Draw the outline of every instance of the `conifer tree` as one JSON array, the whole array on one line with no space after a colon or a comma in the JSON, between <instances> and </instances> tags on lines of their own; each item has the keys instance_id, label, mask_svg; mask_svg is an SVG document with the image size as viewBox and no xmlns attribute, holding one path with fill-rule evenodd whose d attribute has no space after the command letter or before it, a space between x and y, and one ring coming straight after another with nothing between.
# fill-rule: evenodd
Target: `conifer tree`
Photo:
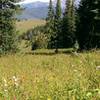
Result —
<instances>
[{"instance_id":1,"label":"conifer tree","mask_svg":"<svg viewBox=\"0 0 100 100\"><path fill-rule=\"evenodd\" d=\"M46 32L48 36L48 41L49 39L48 44L48 48L52 48L53 43L54 39L53 41L54 29L54 11L53 7L52 0L50 0L48 10L48 15L46 21Z\"/></svg>"},{"instance_id":2,"label":"conifer tree","mask_svg":"<svg viewBox=\"0 0 100 100\"><path fill-rule=\"evenodd\" d=\"M62 44L64 47L72 47L75 42L75 37L76 25L75 24L76 20L75 7L74 2L75 4L75 0L66 0L66 6L63 18L62 27L62 41L63 39Z\"/></svg>"},{"instance_id":3,"label":"conifer tree","mask_svg":"<svg viewBox=\"0 0 100 100\"><path fill-rule=\"evenodd\" d=\"M14 16L15 10L16 8L14 4L15 0L1 0L0 3L0 55L2 53L6 54L5 53L11 52L16 50L16 46L15 43L16 45L15 41L16 43L15 39L16 35L15 37L15 26L14 28L15 22Z\"/></svg>"},{"instance_id":4,"label":"conifer tree","mask_svg":"<svg viewBox=\"0 0 100 100\"><path fill-rule=\"evenodd\" d=\"M94 28L94 33L95 33L92 44L95 45L92 47L100 48L100 0L95 0L94 3L94 9L92 11L94 15L95 13L93 26Z\"/></svg>"},{"instance_id":5,"label":"conifer tree","mask_svg":"<svg viewBox=\"0 0 100 100\"><path fill-rule=\"evenodd\" d=\"M86 49L88 50L94 48L100 47L100 21L99 17L100 13L100 1L98 0L81 0L80 5L78 10L79 18L79 22L77 28L77 35L80 47L80 49Z\"/></svg>"},{"instance_id":6,"label":"conifer tree","mask_svg":"<svg viewBox=\"0 0 100 100\"><path fill-rule=\"evenodd\" d=\"M55 49L56 54L58 52L59 44L59 40L61 33L61 18L62 12L61 5L61 1L59 0L57 0L56 9L55 13L55 17L54 30L54 37L55 41L54 42L56 50Z\"/></svg>"}]
</instances>

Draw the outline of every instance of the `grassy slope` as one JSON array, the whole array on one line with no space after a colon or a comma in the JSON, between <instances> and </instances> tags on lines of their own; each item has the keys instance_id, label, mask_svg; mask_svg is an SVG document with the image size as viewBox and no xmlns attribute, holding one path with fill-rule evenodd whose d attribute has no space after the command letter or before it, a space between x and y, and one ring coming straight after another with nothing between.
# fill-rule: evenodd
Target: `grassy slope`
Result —
<instances>
[{"instance_id":1,"label":"grassy slope","mask_svg":"<svg viewBox=\"0 0 100 100\"><path fill-rule=\"evenodd\" d=\"M16 27L17 29L20 33L20 34L27 31L28 30L33 28L37 26L44 25L45 23L45 21L43 20L35 19L33 20L24 20L16 23Z\"/></svg>"},{"instance_id":2,"label":"grassy slope","mask_svg":"<svg viewBox=\"0 0 100 100\"><path fill-rule=\"evenodd\" d=\"M20 98L17 100L99 100L100 96L100 70L95 68L100 65L100 52L84 53L77 56L73 54L63 54L51 55L53 51L50 50L50 52L46 50L45 52L43 49L44 54L42 54L40 53L43 51L36 51L41 55L33 55L29 54L25 55L23 54L19 55L10 55L5 57L1 57L0 60L0 83L1 81L0 89L0 93L5 94L7 94L8 97L5 96L5 98L11 97L14 98ZM17 92L14 87L17 84L13 85L13 80L15 80L11 77L15 76L18 77L18 83ZM3 90L4 88L9 89L9 92L3 92ZM5 84L5 78L7 81L8 86L7 87L3 84ZM6 100L10 100L8 99L4 99ZM5 100L3 99L0 99L1 100ZM2 98L4 98L3 95Z\"/></svg>"}]
</instances>

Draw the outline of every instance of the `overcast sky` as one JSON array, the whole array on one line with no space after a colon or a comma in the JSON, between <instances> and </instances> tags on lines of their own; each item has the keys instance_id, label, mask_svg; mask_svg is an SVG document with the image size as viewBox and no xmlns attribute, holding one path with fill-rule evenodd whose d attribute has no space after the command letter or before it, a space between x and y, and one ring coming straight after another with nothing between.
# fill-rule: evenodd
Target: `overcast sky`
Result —
<instances>
[{"instance_id":1,"label":"overcast sky","mask_svg":"<svg viewBox=\"0 0 100 100\"><path fill-rule=\"evenodd\" d=\"M19 3L17 4L23 4L30 3L38 1L47 2L51 1L49 0L23 0ZM79 1L81 0L76 0Z\"/></svg>"},{"instance_id":2,"label":"overcast sky","mask_svg":"<svg viewBox=\"0 0 100 100\"><path fill-rule=\"evenodd\" d=\"M49 0L21 0L23 1L19 3L21 4L22 3L29 3L39 1L45 2L49 2Z\"/></svg>"}]
</instances>

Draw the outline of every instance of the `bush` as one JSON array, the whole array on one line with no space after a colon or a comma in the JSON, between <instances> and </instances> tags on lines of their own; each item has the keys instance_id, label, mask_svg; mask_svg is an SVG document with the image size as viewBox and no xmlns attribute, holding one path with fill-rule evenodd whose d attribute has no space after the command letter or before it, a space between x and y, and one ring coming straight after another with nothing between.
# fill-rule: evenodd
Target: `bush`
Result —
<instances>
[{"instance_id":1,"label":"bush","mask_svg":"<svg viewBox=\"0 0 100 100\"><path fill-rule=\"evenodd\" d=\"M40 33L40 31L37 35L33 36L32 43L32 50L34 50L40 48L47 48L48 44L48 39L47 35L43 34L45 33Z\"/></svg>"}]
</instances>

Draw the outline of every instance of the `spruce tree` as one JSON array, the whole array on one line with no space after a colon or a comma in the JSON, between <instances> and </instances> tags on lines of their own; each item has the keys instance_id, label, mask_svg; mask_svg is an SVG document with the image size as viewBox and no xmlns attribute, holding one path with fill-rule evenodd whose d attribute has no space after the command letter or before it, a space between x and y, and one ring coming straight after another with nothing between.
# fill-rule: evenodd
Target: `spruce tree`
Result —
<instances>
[{"instance_id":1,"label":"spruce tree","mask_svg":"<svg viewBox=\"0 0 100 100\"><path fill-rule=\"evenodd\" d=\"M75 42L75 38L76 24L75 26L76 19L75 21L76 17L75 10L75 4L74 6L75 0L66 0L66 6L63 18L62 29L62 41L63 39L62 44L64 47L72 47Z\"/></svg>"},{"instance_id":2,"label":"spruce tree","mask_svg":"<svg viewBox=\"0 0 100 100\"><path fill-rule=\"evenodd\" d=\"M5 53L3 54L10 52L12 52L16 50L16 47L15 43L16 45L15 41L16 43L15 39L16 35L15 37L15 29L14 25L15 27L15 22L14 15L16 7L15 8L14 2L16 1L12 0L1 0L0 3L0 53Z\"/></svg>"},{"instance_id":3,"label":"spruce tree","mask_svg":"<svg viewBox=\"0 0 100 100\"><path fill-rule=\"evenodd\" d=\"M94 28L94 33L95 33L92 44L94 44L94 46L92 47L100 48L100 0L95 0L94 5L94 9L91 11L95 14L94 19L94 24L93 22Z\"/></svg>"},{"instance_id":4,"label":"spruce tree","mask_svg":"<svg viewBox=\"0 0 100 100\"><path fill-rule=\"evenodd\" d=\"M52 0L50 0L48 10L48 15L46 19L46 33L48 36L48 41L49 39L48 44L48 48L52 48L53 47L53 43L54 39L53 41L54 29L54 11L53 7Z\"/></svg>"},{"instance_id":5,"label":"spruce tree","mask_svg":"<svg viewBox=\"0 0 100 100\"><path fill-rule=\"evenodd\" d=\"M61 18L62 12L61 5L61 1L59 0L57 0L56 9L55 13L55 17L54 30L54 39L55 41L54 42L56 50L55 49L56 54L58 52L59 44L59 40L61 33Z\"/></svg>"},{"instance_id":6,"label":"spruce tree","mask_svg":"<svg viewBox=\"0 0 100 100\"><path fill-rule=\"evenodd\" d=\"M79 42L80 48L81 49L85 49L90 50L88 49L96 48L100 46L100 22L99 18L100 12L99 13L100 9L100 3L99 3L100 1L98 0L81 0L80 5L78 10L79 18L79 22L77 28L77 37Z\"/></svg>"}]
</instances>

